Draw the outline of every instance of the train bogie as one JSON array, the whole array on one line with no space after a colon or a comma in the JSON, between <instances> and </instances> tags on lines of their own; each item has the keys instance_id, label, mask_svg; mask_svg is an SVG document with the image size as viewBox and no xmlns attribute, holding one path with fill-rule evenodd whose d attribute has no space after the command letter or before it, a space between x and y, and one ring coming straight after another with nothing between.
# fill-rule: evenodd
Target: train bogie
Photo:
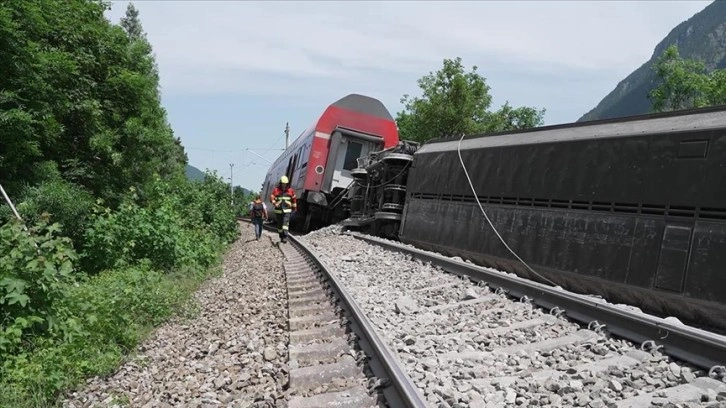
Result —
<instances>
[{"instance_id":1,"label":"train bogie","mask_svg":"<svg viewBox=\"0 0 726 408\"><path fill-rule=\"evenodd\" d=\"M397 236L403 216L408 181L407 180L414 153L418 147L417 143L405 141L394 147L370 155L366 158L359 160L359 166L354 171L355 181L347 194L350 203L350 217L341 224L352 229L362 230L380 236L393 238Z\"/></svg>"}]
</instances>

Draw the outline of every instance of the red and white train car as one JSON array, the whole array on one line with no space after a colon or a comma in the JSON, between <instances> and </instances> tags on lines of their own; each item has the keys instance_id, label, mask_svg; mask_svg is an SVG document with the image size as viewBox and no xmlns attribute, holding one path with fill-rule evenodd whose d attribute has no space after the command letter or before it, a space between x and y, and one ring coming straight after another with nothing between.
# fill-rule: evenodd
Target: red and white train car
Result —
<instances>
[{"instance_id":1,"label":"red and white train car","mask_svg":"<svg viewBox=\"0 0 726 408\"><path fill-rule=\"evenodd\" d=\"M269 168L262 187L263 199L269 203L269 197L273 189L283 175L288 177L298 199L298 212L292 222L307 232L313 225L323 225L343 219L346 215L338 204L340 195L352 183L351 171L357 167L357 159L366 156L370 153L398 145L399 140L397 127L394 118L379 100L359 94L350 94L328 106L318 120L302 133Z\"/></svg>"}]
</instances>

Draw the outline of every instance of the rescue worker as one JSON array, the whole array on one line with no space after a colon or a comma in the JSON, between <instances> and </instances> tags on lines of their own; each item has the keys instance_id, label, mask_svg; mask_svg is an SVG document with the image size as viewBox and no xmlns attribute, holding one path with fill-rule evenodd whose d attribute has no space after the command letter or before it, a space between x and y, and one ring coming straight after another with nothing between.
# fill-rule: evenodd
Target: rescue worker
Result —
<instances>
[{"instance_id":1,"label":"rescue worker","mask_svg":"<svg viewBox=\"0 0 726 408\"><path fill-rule=\"evenodd\" d=\"M285 244L289 228L290 216L297 208L297 200L293 189L288 186L289 181L287 176L282 175L280 182L273 190L270 197L270 200L273 205L277 223L277 227L281 242Z\"/></svg>"},{"instance_id":2,"label":"rescue worker","mask_svg":"<svg viewBox=\"0 0 726 408\"><path fill-rule=\"evenodd\" d=\"M258 241L261 237L263 226L263 220L268 219L268 215L266 207L264 203L261 199L260 195L256 195L255 199L252 203L250 214L255 230L256 241L257 239Z\"/></svg>"}]
</instances>

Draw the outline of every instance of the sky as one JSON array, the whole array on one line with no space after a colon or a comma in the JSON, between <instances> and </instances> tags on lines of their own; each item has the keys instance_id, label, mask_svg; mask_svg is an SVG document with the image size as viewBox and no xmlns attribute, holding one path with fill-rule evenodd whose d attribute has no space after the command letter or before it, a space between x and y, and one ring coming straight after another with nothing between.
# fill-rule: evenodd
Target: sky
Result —
<instances>
[{"instance_id":1,"label":"sky","mask_svg":"<svg viewBox=\"0 0 726 408\"><path fill-rule=\"evenodd\" d=\"M656 45L678 24L705 8L711 1L414 1L263 1L133 1L156 56L161 78L162 101L175 135L181 138L192 166L216 171L228 181L232 173L233 184L258 191L270 165L285 148L284 129L289 121L291 143L320 116L328 105L350 93L360 93L381 100L394 117L403 107L399 101L404 94L419 96L418 78L442 68L444 59L460 57L468 72L475 64L490 86L494 111L507 101L513 106L545 108L545 125L573 122L591 109L623 79L650 58ZM129 1L114 1L106 17L116 24L124 14Z\"/></svg>"}]
</instances>

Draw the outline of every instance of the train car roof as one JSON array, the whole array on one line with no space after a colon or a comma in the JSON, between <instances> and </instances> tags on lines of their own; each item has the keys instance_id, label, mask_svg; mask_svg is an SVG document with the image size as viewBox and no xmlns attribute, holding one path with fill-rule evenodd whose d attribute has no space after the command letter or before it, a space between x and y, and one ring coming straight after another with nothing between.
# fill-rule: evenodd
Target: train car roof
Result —
<instances>
[{"instance_id":1,"label":"train car roof","mask_svg":"<svg viewBox=\"0 0 726 408\"><path fill-rule=\"evenodd\" d=\"M391 121L395 121L389 111L381 101L372 97L353 93L347 95L327 106L321 115L317 118L313 124L309 126L290 142L289 147L272 163L271 167L276 166L281 159L285 156L287 151L292 148L300 137L304 136L317 129L325 118L334 113L336 109L342 109Z\"/></svg>"},{"instance_id":2,"label":"train car roof","mask_svg":"<svg viewBox=\"0 0 726 408\"><path fill-rule=\"evenodd\" d=\"M558 142L615 137L682 132L695 129L702 130L726 128L726 105L720 106L634 116L619 118L566 124L488 134L483 134L466 136L461 143L461 149L531 144L550 142ZM423 145L418 151L422 153L455 149L459 142L460 136L432 140Z\"/></svg>"},{"instance_id":3,"label":"train car roof","mask_svg":"<svg viewBox=\"0 0 726 408\"><path fill-rule=\"evenodd\" d=\"M394 119L380 100L360 94L349 94L330 105L325 111L323 115L325 115L330 107L334 107L353 111L383 119L393 121Z\"/></svg>"}]
</instances>

